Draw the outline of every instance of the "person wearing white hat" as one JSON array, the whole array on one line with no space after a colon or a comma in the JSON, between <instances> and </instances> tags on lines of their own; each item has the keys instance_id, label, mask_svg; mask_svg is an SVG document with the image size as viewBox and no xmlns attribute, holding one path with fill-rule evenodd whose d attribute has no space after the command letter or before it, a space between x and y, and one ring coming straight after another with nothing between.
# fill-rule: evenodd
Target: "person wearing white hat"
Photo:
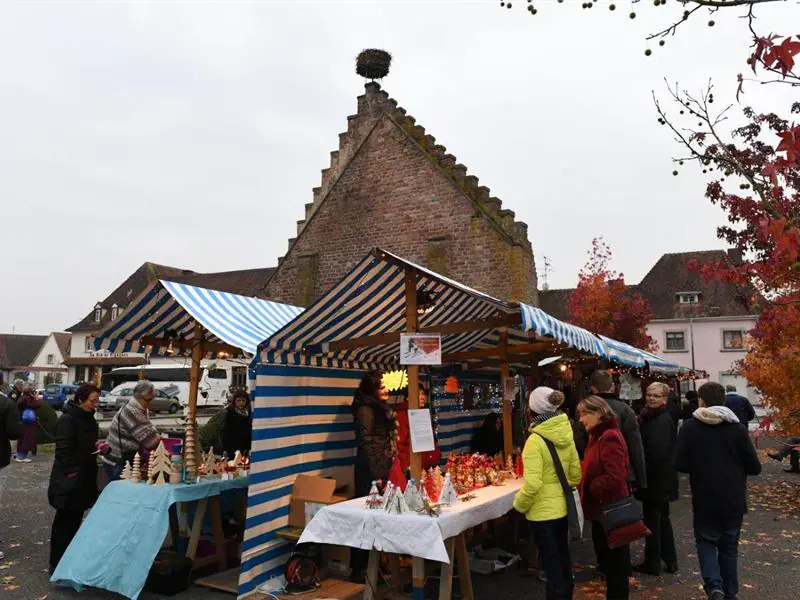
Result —
<instances>
[{"instance_id":1,"label":"person wearing white hat","mask_svg":"<svg viewBox=\"0 0 800 600\"><path fill-rule=\"evenodd\" d=\"M522 453L524 476L524 482L514 500L514 508L525 515L540 552L540 557L547 581L547 599L572 599L574 587L569 542L569 531L567 499L554 463L553 452L557 456L570 487L577 486L581 478L580 460L573 439L573 431L566 414L559 410L565 398L563 393L548 387L538 387L530 393L529 404L533 417L530 433Z\"/></svg>"}]
</instances>

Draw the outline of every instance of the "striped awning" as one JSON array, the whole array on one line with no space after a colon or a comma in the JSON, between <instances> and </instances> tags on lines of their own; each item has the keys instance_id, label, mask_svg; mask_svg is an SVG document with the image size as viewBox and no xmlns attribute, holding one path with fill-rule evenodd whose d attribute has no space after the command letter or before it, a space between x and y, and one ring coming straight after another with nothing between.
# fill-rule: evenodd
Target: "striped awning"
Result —
<instances>
[{"instance_id":1,"label":"striped awning","mask_svg":"<svg viewBox=\"0 0 800 600\"><path fill-rule=\"evenodd\" d=\"M614 340L602 335L597 335L605 346L607 356L609 360L623 365L639 368L643 368L646 363L646 357L644 351L638 349L628 344Z\"/></svg>"},{"instance_id":2,"label":"striped awning","mask_svg":"<svg viewBox=\"0 0 800 600\"><path fill-rule=\"evenodd\" d=\"M588 331L553 318L537 308L500 300L445 277L381 249L375 249L337 284L299 317L260 345L262 362L364 368L397 366L399 350L396 334L406 330L406 295L405 282L407 273L415 278L418 291L434 301L431 310L419 318L419 328L430 331L449 325L480 321L495 322L482 329L458 333L442 333L442 354L452 354L497 347L500 341L497 320L505 320L509 329L509 346L543 340L554 341L585 353L605 358L605 349L599 339ZM363 347L337 348L335 342L389 335L391 340Z\"/></svg>"},{"instance_id":3,"label":"striped awning","mask_svg":"<svg viewBox=\"0 0 800 600\"><path fill-rule=\"evenodd\" d=\"M660 373L666 375L677 375L680 369L679 365L666 360L654 354L645 351L641 351L649 367L652 372Z\"/></svg>"},{"instance_id":4,"label":"striped awning","mask_svg":"<svg viewBox=\"0 0 800 600\"><path fill-rule=\"evenodd\" d=\"M551 337L570 347L575 348L592 355L607 358L606 349L597 337L589 331L577 326L559 320L541 310L521 303L520 308L522 316L523 331L531 331L542 337Z\"/></svg>"},{"instance_id":5,"label":"striped awning","mask_svg":"<svg viewBox=\"0 0 800 600\"><path fill-rule=\"evenodd\" d=\"M241 350L243 355L254 356L259 343L280 329L303 312L302 308L259 299L162 280L153 284L131 303L125 311L97 335L94 342L95 349L113 352L124 352L160 354L165 350L161 347L147 348L141 339L150 337L180 340L192 340L194 333L194 324L197 320L205 329L205 342L223 343Z\"/></svg>"}]
</instances>

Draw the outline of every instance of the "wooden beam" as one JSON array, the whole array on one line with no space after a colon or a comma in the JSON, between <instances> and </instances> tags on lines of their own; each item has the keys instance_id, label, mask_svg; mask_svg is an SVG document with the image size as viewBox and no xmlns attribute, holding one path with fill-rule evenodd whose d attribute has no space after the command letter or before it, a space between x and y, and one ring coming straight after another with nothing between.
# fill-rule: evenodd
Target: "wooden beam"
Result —
<instances>
[{"instance_id":1,"label":"wooden beam","mask_svg":"<svg viewBox=\"0 0 800 600\"><path fill-rule=\"evenodd\" d=\"M444 354L442 358L442 362L460 362L472 359L490 357L498 357L501 355L500 346L496 347L469 351ZM534 342L536 343L511 345L507 347L506 351L508 355L528 354L548 349L558 349L552 342Z\"/></svg>"},{"instance_id":2,"label":"wooden beam","mask_svg":"<svg viewBox=\"0 0 800 600\"><path fill-rule=\"evenodd\" d=\"M417 333L438 333L442 335L448 335L473 331L490 330L500 327L519 325L519 317L515 315L508 315L502 317L471 321L443 324L422 328L418 328ZM386 345L399 342L401 334L408 333L408 331L397 331L388 333L349 339L336 340L328 343L328 351L333 352L382 345ZM323 344L314 344L303 350L308 353L314 354L322 351Z\"/></svg>"},{"instance_id":3,"label":"wooden beam","mask_svg":"<svg viewBox=\"0 0 800 600\"><path fill-rule=\"evenodd\" d=\"M504 450L506 458L511 456L513 451L512 425L512 403L505 398L505 387L506 379L510 377L508 358L508 331L504 329L500 331L500 342L499 346L501 365L500 364L502 402Z\"/></svg>"},{"instance_id":4,"label":"wooden beam","mask_svg":"<svg viewBox=\"0 0 800 600\"><path fill-rule=\"evenodd\" d=\"M168 347L171 341L173 348L180 350L192 350L194 347L194 339L170 339L153 336L146 336L140 339L143 344L155 347ZM232 356L237 355L244 354L243 349L224 343L203 341L203 347L205 352L215 352L213 353L225 352L231 354Z\"/></svg>"},{"instance_id":5,"label":"wooden beam","mask_svg":"<svg viewBox=\"0 0 800 600\"><path fill-rule=\"evenodd\" d=\"M417 331L418 324L417 303L417 290L415 273L410 269L406 269L405 276L406 308L406 328L408 332L413 333ZM419 367L415 365L407 365L408 391L408 397L409 409L419 409ZM410 463L411 477L417 482L421 481L421 475L422 467L420 454L414 453L412 448L410 455Z\"/></svg>"}]
</instances>

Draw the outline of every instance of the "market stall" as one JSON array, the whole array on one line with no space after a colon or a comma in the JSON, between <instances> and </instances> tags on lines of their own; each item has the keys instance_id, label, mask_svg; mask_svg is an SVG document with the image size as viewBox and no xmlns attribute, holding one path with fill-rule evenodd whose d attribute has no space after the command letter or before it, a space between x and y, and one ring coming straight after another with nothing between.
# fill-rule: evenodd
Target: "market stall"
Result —
<instances>
[{"instance_id":1,"label":"market stall","mask_svg":"<svg viewBox=\"0 0 800 600\"><path fill-rule=\"evenodd\" d=\"M499 385L505 385L513 371L534 368L540 360L554 354L574 358L589 356L607 361L610 346L592 333L554 318L535 307L496 299L377 248L309 309L261 345L256 370L256 392L250 494L239 593L243 597L273 578L280 577L293 546L279 535L287 526L292 483L300 473L332 477L343 491L352 486L352 468L355 446L350 407L354 391L366 369L408 369L409 402L414 402L419 381L419 366L401 363L401 335L424 334L439 338L440 363L460 372L493 371ZM452 450L462 450L477 421L470 415L460 428L455 415L446 433L459 440ZM506 456L511 454L511 402L502 401ZM420 467L412 461L411 475L419 481ZM415 568L415 582L419 586L419 568ZM640 354L630 360L643 364Z\"/></svg>"},{"instance_id":2,"label":"market stall","mask_svg":"<svg viewBox=\"0 0 800 600\"><path fill-rule=\"evenodd\" d=\"M201 455L196 432L196 406L200 365L202 359L239 357L248 362L255 353L258 342L275 332L302 312L301 308L161 280L143 292L123 315L98 334L94 346L114 352L144 352L149 355L191 356L192 365L186 436L182 457L169 456L162 444L151 457L150 468L138 464L138 455L132 467L127 465L128 480L110 483L103 491L53 574L51 581L78 589L97 587L117 592L129 598L136 598L143 588L154 559L170 531L173 544L178 536L179 513L174 508L191 504L195 516L187 525L189 534L184 554L193 561L195 568L213 564L219 569L226 568L226 557L221 530L220 496L226 491L247 488L248 482L245 461L237 457L234 465L219 462L211 454ZM206 560L196 560L199 540L206 514L211 518L214 553ZM182 470L172 465L182 462Z\"/></svg>"}]
</instances>

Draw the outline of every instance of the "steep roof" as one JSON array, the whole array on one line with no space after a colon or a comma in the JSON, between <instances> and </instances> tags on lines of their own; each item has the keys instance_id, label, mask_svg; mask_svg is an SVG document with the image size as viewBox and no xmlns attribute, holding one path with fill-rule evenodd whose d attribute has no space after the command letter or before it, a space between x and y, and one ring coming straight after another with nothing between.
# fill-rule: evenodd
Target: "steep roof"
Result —
<instances>
[{"instance_id":1,"label":"steep roof","mask_svg":"<svg viewBox=\"0 0 800 600\"><path fill-rule=\"evenodd\" d=\"M29 365L33 361L47 338L47 336L35 335L0 334L0 367L5 369L17 367L24 367Z\"/></svg>"},{"instance_id":2,"label":"steep roof","mask_svg":"<svg viewBox=\"0 0 800 600\"><path fill-rule=\"evenodd\" d=\"M253 269L210 273L201 273L179 277L166 277L165 279L194 286L251 297L264 298L264 288L276 268L257 268Z\"/></svg>"},{"instance_id":3,"label":"steep roof","mask_svg":"<svg viewBox=\"0 0 800 600\"><path fill-rule=\"evenodd\" d=\"M115 304L123 309L152 283L160 279L190 275L194 271L166 266L153 263L145 262L106 298L98 303L105 310L100 322L94 321L95 303L90 312L79 322L66 330L70 332L79 331L96 331L105 326L110 320L111 307Z\"/></svg>"},{"instance_id":4,"label":"steep roof","mask_svg":"<svg viewBox=\"0 0 800 600\"><path fill-rule=\"evenodd\" d=\"M62 358L66 358L70 356L71 336L69 333L63 332L53 332L52 336L53 335L60 352L61 352Z\"/></svg>"},{"instance_id":5,"label":"steep roof","mask_svg":"<svg viewBox=\"0 0 800 600\"><path fill-rule=\"evenodd\" d=\"M701 274L689 269L690 262L695 261L700 264L709 264L720 261L728 261L729 254L723 250L712 250L665 254L655 264L637 287L639 291L649 303L655 319L666 319L711 316L740 316L753 315L755 307L749 306L747 292L734 285L719 281L707 281ZM700 292L700 305L679 305L676 295L681 292Z\"/></svg>"},{"instance_id":6,"label":"steep roof","mask_svg":"<svg viewBox=\"0 0 800 600\"><path fill-rule=\"evenodd\" d=\"M569 317L567 309L567 303L571 295L575 290L575 288L565 288L561 289L551 289L539 291L539 307L547 313L552 316L563 321L568 321Z\"/></svg>"},{"instance_id":7,"label":"steep roof","mask_svg":"<svg viewBox=\"0 0 800 600\"><path fill-rule=\"evenodd\" d=\"M472 204L477 214L481 214L489 222L511 243L521 246L532 252L527 233L528 227L526 223L515 220L515 212L503 208L501 200L492 196L489 187L479 185L478 177L467 174L467 167L459 163L454 155L448 153L445 147L436 143L436 137L426 133L425 128L417 124L415 118L409 114L375 82L365 84L365 94L359 97L357 114L348 116L348 130L339 134L339 148L331 153L330 166L322 171L321 185L313 189L313 202L305 204L305 218L297 222L297 236L301 235L308 223L326 199L359 150L380 122L387 119L412 140L424 155L438 167L443 177L452 182ZM289 239L290 252L296 238Z\"/></svg>"}]
</instances>

